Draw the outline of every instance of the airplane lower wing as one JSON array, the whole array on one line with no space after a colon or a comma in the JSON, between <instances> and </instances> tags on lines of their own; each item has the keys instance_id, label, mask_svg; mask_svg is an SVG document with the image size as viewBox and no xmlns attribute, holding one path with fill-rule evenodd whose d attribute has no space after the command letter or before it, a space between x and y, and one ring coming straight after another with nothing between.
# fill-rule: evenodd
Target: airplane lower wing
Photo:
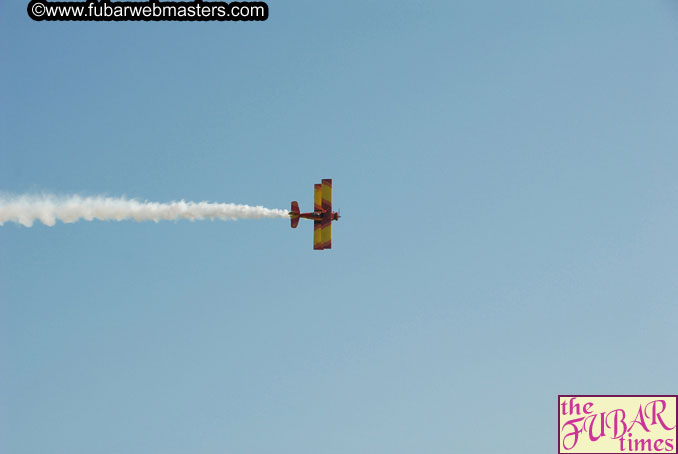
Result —
<instances>
[{"instance_id":1,"label":"airplane lower wing","mask_svg":"<svg viewBox=\"0 0 678 454\"><path fill-rule=\"evenodd\" d=\"M315 220L314 223L314 239L313 248L317 250L327 249L331 249L331 244L332 220Z\"/></svg>"},{"instance_id":2,"label":"airplane lower wing","mask_svg":"<svg viewBox=\"0 0 678 454\"><path fill-rule=\"evenodd\" d=\"M321 221L321 226L322 230L321 233L322 249L331 249L332 224L331 218Z\"/></svg>"},{"instance_id":3,"label":"airplane lower wing","mask_svg":"<svg viewBox=\"0 0 678 454\"><path fill-rule=\"evenodd\" d=\"M318 220L314 221L314 228L313 247L315 250L319 250L324 249L322 246L322 221Z\"/></svg>"}]
</instances>

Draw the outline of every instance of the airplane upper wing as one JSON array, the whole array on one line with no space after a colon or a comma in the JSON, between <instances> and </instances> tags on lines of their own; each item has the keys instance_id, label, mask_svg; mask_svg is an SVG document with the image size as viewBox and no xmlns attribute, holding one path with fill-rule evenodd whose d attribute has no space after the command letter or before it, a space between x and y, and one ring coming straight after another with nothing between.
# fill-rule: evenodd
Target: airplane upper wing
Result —
<instances>
[{"instance_id":1,"label":"airplane upper wing","mask_svg":"<svg viewBox=\"0 0 678 454\"><path fill-rule=\"evenodd\" d=\"M314 187L314 211L320 211L322 208L322 185L320 184L315 184Z\"/></svg>"},{"instance_id":2,"label":"airplane upper wing","mask_svg":"<svg viewBox=\"0 0 678 454\"><path fill-rule=\"evenodd\" d=\"M327 213L331 214L332 210L332 179L322 179L322 209Z\"/></svg>"},{"instance_id":3,"label":"airplane upper wing","mask_svg":"<svg viewBox=\"0 0 678 454\"><path fill-rule=\"evenodd\" d=\"M314 249L331 249L332 215L332 179L323 179L321 184L314 185L314 209L317 211L324 210L323 219L318 219L314 221Z\"/></svg>"}]
</instances>

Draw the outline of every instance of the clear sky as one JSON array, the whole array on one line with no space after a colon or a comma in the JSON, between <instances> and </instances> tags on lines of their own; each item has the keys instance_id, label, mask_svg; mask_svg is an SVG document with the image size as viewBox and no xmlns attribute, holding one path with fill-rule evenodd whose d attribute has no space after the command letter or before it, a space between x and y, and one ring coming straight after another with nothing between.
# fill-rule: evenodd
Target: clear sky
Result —
<instances>
[{"instance_id":1,"label":"clear sky","mask_svg":"<svg viewBox=\"0 0 678 454\"><path fill-rule=\"evenodd\" d=\"M28 19L25 0L10 0L0 6L0 191L137 197L154 201L209 200L288 208L291 199L310 209L314 182L334 178L334 204L342 210L330 251L313 252L310 222L293 231L286 220L142 223L110 222L0 227L0 452L16 454L143 453L346 453L555 452L558 394L676 394L678 254L678 6L675 1L270 1L270 20L256 23L38 23Z\"/></svg>"}]
</instances>

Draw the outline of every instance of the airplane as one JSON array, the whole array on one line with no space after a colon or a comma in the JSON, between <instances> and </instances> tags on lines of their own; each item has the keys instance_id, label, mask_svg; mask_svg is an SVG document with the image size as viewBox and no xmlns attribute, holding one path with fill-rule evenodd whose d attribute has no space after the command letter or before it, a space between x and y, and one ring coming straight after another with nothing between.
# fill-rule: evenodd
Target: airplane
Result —
<instances>
[{"instance_id":1,"label":"airplane","mask_svg":"<svg viewBox=\"0 0 678 454\"><path fill-rule=\"evenodd\" d=\"M301 213L297 201L292 201L289 215L291 223L291 228L296 228L301 218L314 220L314 233L313 246L314 250L331 249L331 226L332 221L337 221L340 217L340 213L332 211L332 179L322 179L321 184L314 184L314 211L307 213Z\"/></svg>"}]
</instances>

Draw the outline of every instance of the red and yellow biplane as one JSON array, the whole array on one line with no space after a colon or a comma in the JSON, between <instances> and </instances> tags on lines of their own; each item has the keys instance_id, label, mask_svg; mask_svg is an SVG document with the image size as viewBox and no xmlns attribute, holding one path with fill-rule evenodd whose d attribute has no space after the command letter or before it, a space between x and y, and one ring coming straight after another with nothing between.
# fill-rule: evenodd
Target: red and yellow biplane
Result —
<instances>
[{"instance_id":1,"label":"red and yellow biplane","mask_svg":"<svg viewBox=\"0 0 678 454\"><path fill-rule=\"evenodd\" d=\"M314 211L307 213L301 213L297 201L291 202L290 218L292 228L296 228L301 218L314 220L314 233L313 248L317 250L331 249L331 241L332 221L337 221L340 217L339 212L332 212L332 179L322 179L321 184L314 184Z\"/></svg>"}]
</instances>

